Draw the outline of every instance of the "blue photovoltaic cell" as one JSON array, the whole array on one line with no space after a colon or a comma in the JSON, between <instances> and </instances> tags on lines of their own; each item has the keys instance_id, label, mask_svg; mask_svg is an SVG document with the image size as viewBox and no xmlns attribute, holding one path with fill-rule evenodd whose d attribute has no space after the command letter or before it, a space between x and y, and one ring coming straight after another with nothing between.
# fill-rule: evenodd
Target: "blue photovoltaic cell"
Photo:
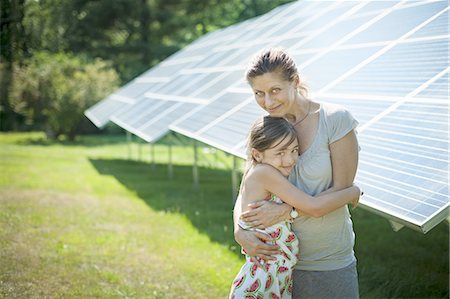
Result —
<instances>
[{"instance_id":1,"label":"blue photovoltaic cell","mask_svg":"<svg viewBox=\"0 0 450 299\"><path fill-rule=\"evenodd\" d=\"M86 110L85 114L96 126L100 128L105 126L109 121L111 116L119 111L123 109L127 109L131 104L130 103L115 99L115 98L111 96L106 99L98 103L87 110Z\"/></svg>"},{"instance_id":2,"label":"blue photovoltaic cell","mask_svg":"<svg viewBox=\"0 0 450 299\"><path fill-rule=\"evenodd\" d=\"M360 10L356 13L357 15L368 14L372 15L372 17L374 17L374 13L378 14L381 13L387 9L392 8L396 3L397 5L398 1L372 1L366 5Z\"/></svg>"},{"instance_id":3,"label":"blue photovoltaic cell","mask_svg":"<svg viewBox=\"0 0 450 299\"><path fill-rule=\"evenodd\" d=\"M278 42L277 42L276 46L281 47L286 49L290 49L292 50L295 45L299 43L299 39L301 39L302 38L298 36L294 37L291 36L283 39ZM257 52L259 51L255 51L255 53Z\"/></svg>"},{"instance_id":4,"label":"blue photovoltaic cell","mask_svg":"<svg viewBox=\"0 0 450 299\"><path fill-rule=\"evenodd\" d=\"M328 47L334 43L340 40L348 34L353 32L361 26L373 18L372 14L358 17L354 17L350 19L345 19L318 35L304 43L301 43L301 48L306 49L311 48L315 48Z\"/></svg>"},{"instance_id":5,"label":"blue photovoltaic cell","mask_svg":"<svg viewBox=\"0 0 450 299\"><path fill-rule=\"evenodd\" d=\"M138 128L137 133L140 136L145 140L149 142L153 142L165 135L169 129L168 126L175 121L196 107L197 107L197 104L189 103L179 103L173 102L172 108L167 108L165 112L157 111L151 116L149 117L149 121L144 125Z\"/></svg>"},{"instance_id":6,"label":"blue photovoltaic cell","mask_svg":"<svg viewBox=\"0 0 450 299\"><path fill-rule=\"evenodd\" d=\"M143 101L146 101L150 103L143 109L141 113L137 113L134 120L128 122L129 125L138 130L142 126L148 122L156 115L159 113L168 109L174 105L178 103L176 102L171 102L153 99L147 99Z\"/></svg>"},{"instance_id":7,"label":"blue photovoltaic cell","mask_svg":"<svg viewBox=\"0 0 450 299\"><path fill-rule=\"evenodd\" d=\"M339 77L352 68L374 54L381 48L379 47L362 47L364 48L346 49L340 49L329 52L316 60L302 69L302 74L306 79L311 89L317 91L324 87L335 79ZM305 62L309 62L307 58Z\"/></svg>"},{"instance_id":8,"label":"blue photovoltaic cell","mask_svg":"<svg viewBox=\"0 0 450 299\"><path fill-rule=\"evenodd\" d=\"M406 96L420 86L443 70L446 66L447 60L442 58L448 54L448 39L442 39L423 42L407 42L399 44L381 56L369 63L364 67L330 89L330 92L351 92L359 94L387 94L395 96Z\"/></svg>"},{"instance_id":9,"label":"blue photovoltaic cell","mask_svg":"<svg viewBox=\"0 0 450 299\"><path fill-rule=\"evenodd\" d=\"M297 52L291 51L291 54L294 60L297 64L299 69L300 74L302 77L304 73L303 69L302 64L306 63L313 57L316 52ZM307 83L308 82L308 78L306 78Z\"/></svg>"},{"instance_id":10,"label":"blue photovoltaic cell","mask_svg":"<svg viewBox=\"0 0 450 299\"><path fill-rule=\"evenodd\" d=\"M427 219L448 203L448 193L443 192L447 189L449 164L448 155L448 117L449 109L448 104L441 104L415 103L411 102L403 104L368 128L359 138L363 148L360 154L360 162L357 179L364 190L368 190L370 196L367 200L369 204L380 205L388 209L392 208L398 213L408 218L418 224L424 223Z\"/></svg>"},{"instance_id":11,"label":"blue photovoltaic cell","mask_svg":"<svg viewBox=\"0 0 450 299\"><path fill-rule=\"evenodd\" d=\"M221 74L225 76L223 76L219 78L213 84L208 86L205 90L201 90L193 95L197 97L205 99L211 99L224 90L224 86L230 86L237 83L237 82L243 78L243 72L244 71L240 70L238 71L234 71Z\"/></svg>"},{"instance_id":12,"label":"blue photovoltaic cell","mask_svg":"<svg viewBox=\"0 0 450 299\"><path fill-rule=\"evenodd\" d=\"M197 86L196 82L198 82L203 79L204 79L208 76L199 72L194 74L179 74L169 82L154 92L163 95L186 95L185 91L191 86Z\"/></svg>"},{"instance_id":13,"label":"blue photovoltaic cell","mask_svg":"<svg viewBox=\"0 0 450 299\"><path fill-rule=\"evenodd\" d=\"M148 83L137 83L132 81L116 92L115 95L122 96L132 99L136 98L140 96L148 90L151 85Z\"/></svg>"},{"instance_id":14,"label":"blue photovoltaic cell","mask_svg":"<svg viewBox=\"0 0 450 299\"><path fill-rule=\"evenodd\" d=\"M264 113L254 101L252 101L232 114L226 117L220 122L201 133L200 137L209 140L215 144L220 145L221 148L231 149L243 142L245 142L249 129L256 119Z\"/></svg>"},{"instance_id":15,"label":"blue photovoltaic cell","mask_svg":"<svg viewBox=\"0 0 450 299\"><path fill-rule=\"evenodd\" d=\"M140 125L138 129L138 130L142 127L144 127L148 124L146 123L152 122L154 118L159 116L175 106L181 104L180 102L172 101L163 101L162 105L158 105L156 108L152 109L151 113L146 117L147 119L147 121Z\"/></svg>"},{"instance_id":16,"label":"blue photovoltaic cell","mask_svg":"<svg viewBox=\"0 0 450 299\"><path fill-rule=\"evenodd\" d=\"M449 83L450 79L448 71L446 74L429 85L429 86L419 93L418 93L417 97L422 97L444 99L448 100L450 98L449 93Z\"/></svg>"},{"instance_id":17,"label":"blue photovoltaic cell","mask_svg":"<svg viewBox=\"0 0 450 299\"><path fill-rule=\"evenodd\" d=\"M240 49L235 49L233 55L231 55L228 59L223 61L222 65L227 66L234 66L238 65L242 67L244 63L249 61L253 55L265 46L264 44L259 44L253 46L238 48Z\"/></svg>"},{"instance_id":18,"label":"blue photovoltaic cell","mask_svg":"<svg viewBox=\"0 0 450 299\"><path fill-rule=\"evenodd\" d=\"M155 67L153 72L146 75L149 76L158 78L161 77L171 77L178 72L183 69L193 64L193 61L181 61L177 63L162 63L158 65ZM147 76L142 76L145 77Z\"/></svg>"},{"instance_id":19,"label":"blue photovoltaic cell","mask_svg":"<svg viewBox=\"0 0 450 299\"><path fill-rule=\"evenodd\" d=\"M273 28L269 31L270 36L275 36L273 37L284 35L291 31L292 30L297 26L299 22L298 18L291 18L291 19L285 22L279 24L279 26L273 26ZM297 43L299 39L298 33L297 35L293 35L291 36L295 37Z\"/></svg>"},{"instance_id":20,"label":"blue photovoltaic cell","mask_svg":"<svg viewBox=\"0 0 450 299\"><path fill-rule=\"evenodd\" d=\"M197 64L196 63L195 68L201 68L214 66L218 66L222 60L226 59L229 55L230 53L226 51L217 51L208 56L207 58L201 61Z\"/></svg>"},{"instance_id":21,"label":"blue photovoltaic cell","mask_svg":"<svg viewBox=\"0 0 450 299\"><path fill-rule=\"evenodd\" d=\"M307 23L302 29L302 31L310 31L313 35L315 30L320 30L330 22L330 20L333 20L339 17L351 9L359 3L356 2L342 2L334 8L317 18L312 21Z\"/></svg>"},{"instance_id":22,"label":"blue photovoltaic cell","mask_svg":"<svg viewBox=\"0 0 450 299\"><path fill-rule=\"evenodd\" d=\"M175 124L175 126L194 133L201 129L221 116L225 113L246 100L252 95L248 93L242 93L230 92L221 96L209 104L209 105L198 108L194 114L190 115L182 121Z\"/></svg>"},{"instance_id":23,"label":"blue photovoltaic cell","mask_svg":"<svg viewBox=\"0 0 450 299\"><path fill-rule=\"evenodd\" d=\"M377 100L357 99L349 99L341 98L337 99L335 98L331 99L326 97L320 97L316 99L320 102L327 102L344 106L352 115L359 123L360 127L387 109L394 104L392 101Z\"/></svg>"},{"instance_id":24,"label":"blue photovoltaic cell","mask_svg":"<svg viewBox=\"0 0 450 299\"><path fill-rule=\"evenodd\" d=\"M395 40L399 38L430 18L437 13L444 9L447 5L445 1L443 1L409 7L396 9L371 26L366 30L360 33L345 43L348 44L354 44L374 42L380 41Z\"/></svg>"},{"instance_id":25,"label":"blue photovoltaic cell","mask_svg":"<svg viewBox=\"0 0 450 299\"><path fill-rule=\"evenodd\" d=\"M427 37L433 36L448 35L449 31L449 14L447 10L446 12L442 14L425 26L413 34L410 38Z\"/></svg>"},{"instance_id":26,"label":"blue photovoltaic cell","mask_svg":"<svg viewBox=\"0 0 450 299\"><path fill-rule=\"evenodd\" d=\"M110 119L114 122L119 125L123 123L127 123L130 122L134 119L139 116L140 113L146 109L151 108L152 106L152 102L139 99L135 104L131 105L126 109L125 109L119 112L121 113L117 113Z\"/></svg>"}]
</instances>

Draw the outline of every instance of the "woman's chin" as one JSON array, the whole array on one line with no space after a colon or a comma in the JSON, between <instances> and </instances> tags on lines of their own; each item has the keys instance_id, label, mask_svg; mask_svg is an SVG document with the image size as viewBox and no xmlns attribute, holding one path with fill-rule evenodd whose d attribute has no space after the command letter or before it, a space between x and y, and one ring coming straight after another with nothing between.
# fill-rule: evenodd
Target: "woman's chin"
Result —
<instances>
[{"instance_id":1,"label":"woman's chin","mask_svg":"<svg viewBox=\"0 0 450 299\"><path fill-rule=\"evenodd\" d=\"M283 117L284 115L285 114L281 112L283 111L279 111L277 110L275 111L267 111L271 117Z\"/></svg>"}]
</instances>

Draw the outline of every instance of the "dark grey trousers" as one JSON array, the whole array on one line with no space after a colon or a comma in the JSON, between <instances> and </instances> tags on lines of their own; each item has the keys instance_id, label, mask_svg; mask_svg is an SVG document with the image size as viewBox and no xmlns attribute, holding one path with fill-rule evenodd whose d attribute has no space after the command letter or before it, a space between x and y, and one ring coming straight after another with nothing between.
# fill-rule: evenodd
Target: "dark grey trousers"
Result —
<instances>
[{"instance_id":1,"label":"dark grey trousers","mask_svg":"<svg viewBox=\"0 0 450 299\"><path fill-rule=\"evenodd\" d=\"M357 299L359 298L358 278L357 277L356 261L345 268L331 271L313 271L293 270L293 299L309 299L313 298L318 299L332 299L336 298Z\"/></svg>"}]
</instances>

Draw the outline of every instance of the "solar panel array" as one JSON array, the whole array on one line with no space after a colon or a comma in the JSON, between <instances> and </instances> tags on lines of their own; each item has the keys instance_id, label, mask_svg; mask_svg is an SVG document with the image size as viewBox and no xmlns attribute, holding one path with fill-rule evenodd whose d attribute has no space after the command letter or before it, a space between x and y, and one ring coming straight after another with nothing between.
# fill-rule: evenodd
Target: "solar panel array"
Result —
<instances>
[{"instance_id":1,"label":"solar panel array","mask_svg":"<svg viewBox=\"0 0 450 299\"><path fill-rule=\"evenodd\" d=\"M312 99L341 104L347 107L359 121L360 163L356 180L363 188L366 194L360 205L392 220L426 232L445 218L448 212L448 171L449 59L448 1L298 1L279 7L264 15L209 34L173 56L131 83L115 95L133 102L127 108L111 109L110 119L149 142L167 132L167 128L214 146L245 159L245 140L249 127L258 116L264 113L256 104L250 89L243 79L245 68L251 57L263 48L281 46L288 49L297 63L302 77L309 83ZM105 111L98 119L107 119Z\"/></svg>"}]
</instances>

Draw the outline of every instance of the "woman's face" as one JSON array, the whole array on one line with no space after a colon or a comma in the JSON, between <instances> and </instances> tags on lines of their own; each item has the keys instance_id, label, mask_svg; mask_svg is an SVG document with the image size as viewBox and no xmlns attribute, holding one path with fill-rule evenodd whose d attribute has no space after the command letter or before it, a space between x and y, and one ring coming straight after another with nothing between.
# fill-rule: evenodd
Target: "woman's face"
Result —
<instances>
[{"instance_id":1,"label":"woman's face","mask_svg":"<svg viewBox=\"0 0 450 299\"><path fill-rule=\"evenodd\" d=\"M270 116L277 117L282 117L291 112L292 114L292 106L295 101L296 89L295 82L285 80L282 75L277 72L270 73L266 73L251 79L250 84L255 96L256 101L261 108L268 112Z\"/></svg>"}]
</instances>

